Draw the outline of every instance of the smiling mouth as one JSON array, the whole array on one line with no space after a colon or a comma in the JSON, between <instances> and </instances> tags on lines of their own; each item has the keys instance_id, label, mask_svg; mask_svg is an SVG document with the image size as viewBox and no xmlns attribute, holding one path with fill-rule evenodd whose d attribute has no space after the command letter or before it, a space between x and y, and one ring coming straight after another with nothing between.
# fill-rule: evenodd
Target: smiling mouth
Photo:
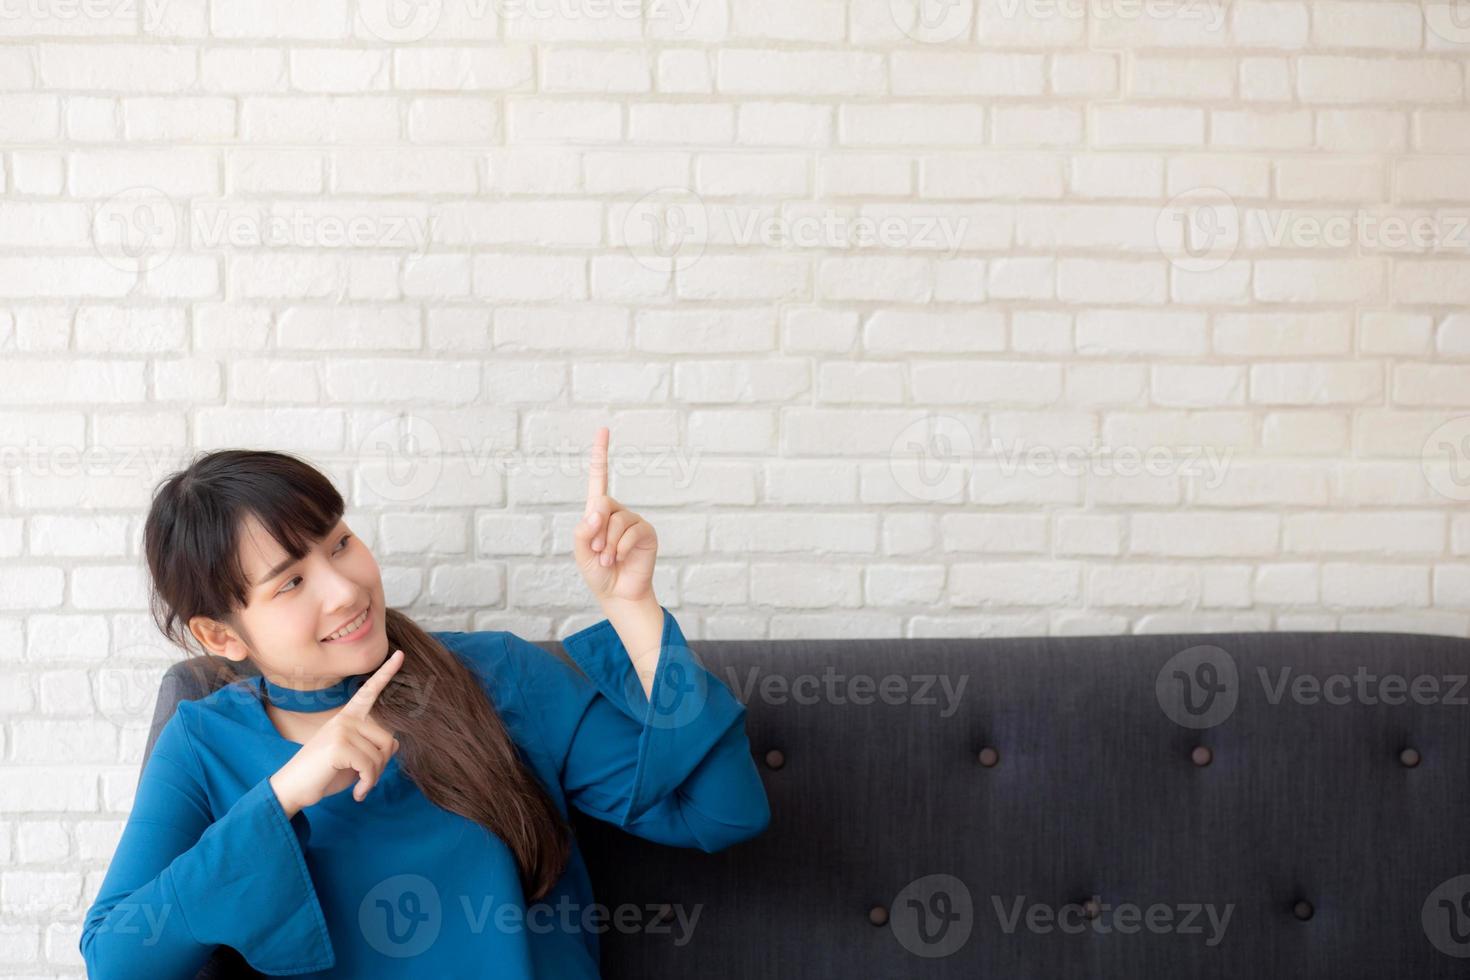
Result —
<instances>
[{"instance_id":1,"label":"smiling mouth","mask_svg":"<svg viewBox=\"0 0 1470 980\"><path fill-rule=\"evenodd\" d=\"M356 633L361 632L368 623L370 618L371 606L364 609L351 623L334 633L322 638L321 642L335 642L353 637Z\"/></svg>"}]
</instances>

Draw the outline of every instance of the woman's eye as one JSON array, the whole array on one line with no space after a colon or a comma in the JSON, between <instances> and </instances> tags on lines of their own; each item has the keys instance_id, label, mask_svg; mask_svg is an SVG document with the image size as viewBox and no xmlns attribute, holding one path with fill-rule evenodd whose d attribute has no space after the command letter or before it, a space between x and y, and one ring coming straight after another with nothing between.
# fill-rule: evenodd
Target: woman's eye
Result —
<instances>
[{"instance_id":1,"label":"woman's eye","mask_svg":"<svg viewBox=\"0 0 1470 980\"><path fill-rule=\"evenodd\" d=\"M339 553L346 549L349 540L353 535L347 534L340 540L339 547L334 550L334 554ZM283 594L292 590L286 587L297 581L301 578L297 576L288 581L276 594Z\"/></svg>"}]
</instances>

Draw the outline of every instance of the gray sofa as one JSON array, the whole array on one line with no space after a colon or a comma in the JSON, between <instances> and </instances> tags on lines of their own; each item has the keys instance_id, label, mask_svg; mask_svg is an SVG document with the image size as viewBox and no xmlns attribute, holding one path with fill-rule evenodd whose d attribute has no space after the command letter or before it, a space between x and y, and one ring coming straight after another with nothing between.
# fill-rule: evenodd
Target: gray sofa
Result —
<instances>
[{"instance_id":1,"label":"gray sofa","mask_svg":"<svg viewBox=\"0 0 1470 980\"><path fill-rule=\"evenodd\" d=\"M1452 977L1470 972L1470 752L1470 640L1392 632L1280 632L1025 638L695 642L700 659L748 705L747 729L774 813L764 836L715 854L657 846L577 813L573 822L602 905L665 906L668 928L607 929L600 937L607 978L700 977L1027 978ZM165 677L153 722L154 738L180 699L200 697L213 683L178 664ZM254 976L232 950L221 947L200 976Z\"/></svg>"}]
</instances>

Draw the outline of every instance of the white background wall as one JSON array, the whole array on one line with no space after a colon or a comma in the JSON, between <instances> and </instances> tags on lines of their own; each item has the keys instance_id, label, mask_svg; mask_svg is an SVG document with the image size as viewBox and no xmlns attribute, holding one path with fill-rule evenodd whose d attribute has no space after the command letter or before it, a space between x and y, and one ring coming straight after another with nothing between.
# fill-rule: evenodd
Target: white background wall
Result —
<instances>
[{"instance_id":1,"label":"white background wall","mask_svg":"<svg viewBox=\"0 0 1470 980\"><path fill-rule=\"evenodd\" d=\"M593 620L568 554L592 431L612 426L614 496L651 517L662 539L658 592L693 639L1374 628L1470 635L1470 93L1470 8L1402 2L1081 2L930 0L917 22L903 0L644 0L540 0L427 0L396 21L380 0L245 3L0 0L0 663L0 914L0 974L75 975L78 931L129 809L158 677L174 658L147 618L138 540L152 487L194 449L248 445L298 451L332 472L383 568L390 598L433 628L512 628L533 639L564 634ZM1035 446L1074 457L1069 473L1012 457ZM1419 221L1420 246L1399 248L1383 218ZM878 244L844 245L861 220L883 222ZM1152 460L1149 471L1118 474L1130 451Z\"/></svg>"}]
</instances>

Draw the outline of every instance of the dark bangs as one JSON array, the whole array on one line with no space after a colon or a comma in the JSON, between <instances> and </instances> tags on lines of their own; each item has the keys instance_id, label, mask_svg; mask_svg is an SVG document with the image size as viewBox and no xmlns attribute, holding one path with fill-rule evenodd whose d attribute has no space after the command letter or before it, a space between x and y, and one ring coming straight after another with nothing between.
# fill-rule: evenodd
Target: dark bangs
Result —
<instances>
[{"instance_id":1,"label":"dark bangs","mask_svg":"<svg viewBox=\"0 0 1470 980\"><path fill-rule=\"evenodd\" d=\"M190 465L166 479L156 490L144 530L144 548L154 587L150 602L155 622L166 637L187 649L189 620L200 615L231 624L234 612L246 606L250 585L240 560L240 538L246 518L252 515L295 561L300 559L339 522L345 511L345 501L327 477L311 465L291 455L272 451L222 450L198 456Z\"/></svg>"}]
</instances>

